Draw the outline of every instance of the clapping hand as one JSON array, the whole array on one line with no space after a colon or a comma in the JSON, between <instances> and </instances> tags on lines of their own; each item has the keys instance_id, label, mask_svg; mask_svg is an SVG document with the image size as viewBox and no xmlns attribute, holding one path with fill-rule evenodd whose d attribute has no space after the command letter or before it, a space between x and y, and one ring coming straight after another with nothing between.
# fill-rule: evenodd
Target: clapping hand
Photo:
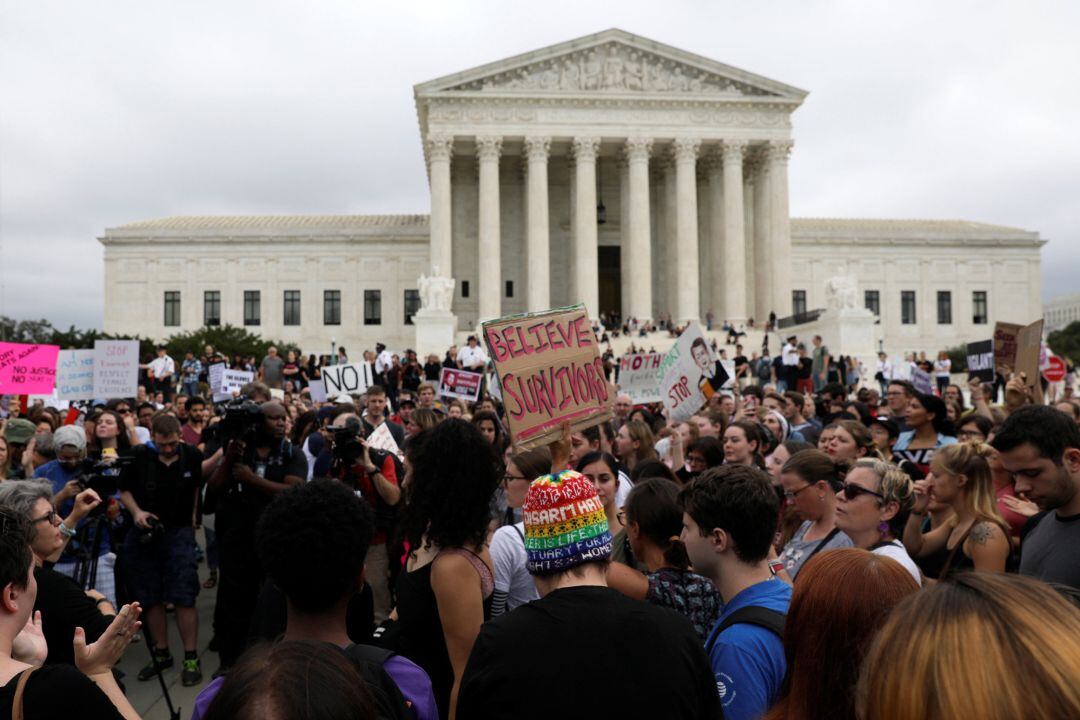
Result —
<instances>
[{"instance_id":1,"label":"clapping hand","mask_svg":"<svg viewBox=\"0 0 1080 720\"><path fill-rule=\"evenodd\" d=\"M138 619L142 610L137 602L129 605L124 605L109 626L96 642L87 645L85 631L80 627L76 627L73 641L75 664L85 675L90 676L108 673L119 660L130 643L132 634L138 631L142 624Z\"/></svg>"},{"instance_id":2,"label":"clapping hand","mask_svg":"<svg viewBox=\"0 0 1080 720\"><path fill-rule=\"evenodd\" d=\"M76 495L71 514L69 517L74 519L77 522L84 518L103 501L95 490L89 488L80 492Z\"/></svg>"},{"instance_id":3,"label":"clapping hand","mask_svg":"<svg viewBox=\"0 0 1080 720\"><path fill-rule=\"evenodd\" d=\"M1029 500L1024 495L1016 496L1006 495L1000 498L1002 503L1010 510L1025 517L1031 517L1040 512L1037 504Z\"/></svg>"},{"instance_id":4,"label":"clapping hand","mask_svg":"<svg viewBox=\"0 0 1080 720\"><path fill-rule=\"evenodd\" d=\"M41 611L34 611L28 619L26 625L15 638L12 647L12 659L35 666L43 665L48 654L48 646L42 630Z\"/></svg>"},{"instance_id":5,"label":"clapping hand","mask_svg":"<svg viewBox=\"0 0 1080 720\"><path fill-rule=\"evenodd\" d=\"M927 479L914 481L914 487L915 501L911 511L917 514L921 514L925 513L928 507L932 485L931 481Z\"/></svg>"}]
</instances>

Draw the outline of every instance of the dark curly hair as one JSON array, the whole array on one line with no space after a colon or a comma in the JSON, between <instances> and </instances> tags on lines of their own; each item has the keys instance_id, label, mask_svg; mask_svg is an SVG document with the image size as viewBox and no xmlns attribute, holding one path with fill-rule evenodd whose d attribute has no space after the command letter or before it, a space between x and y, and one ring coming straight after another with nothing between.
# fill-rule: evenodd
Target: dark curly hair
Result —
<instances>
[{"instance_id":1,"label":"dark curly hair","mask_svg":"<svg viewBox=\"0 0 1080 720\"><path fill-rule=\"evenodd\" d=\"M423 543L437 545L443 548L482 544L486 537L490 515L490 500L500 481L490 446L475 426L464 420L450 418L416 435L410 443L407 452L411 473L405 489L405 501L400 528L413 548L420 548Z\"/></svg>"},{"instance_id":2,"label":"dark curly hair","mask_svg":"<svg viewBox=\"0 0 1080 720\"><path fill-rule=\"evenodd\" d=\"M329 479L317 479L282 491L264 510L256 527L255 536L257 552L268 575L298 610L310 613L324 612L356 588L374 532L373 512L369 504L340 482Z\"/></svg>"}]
</instances>

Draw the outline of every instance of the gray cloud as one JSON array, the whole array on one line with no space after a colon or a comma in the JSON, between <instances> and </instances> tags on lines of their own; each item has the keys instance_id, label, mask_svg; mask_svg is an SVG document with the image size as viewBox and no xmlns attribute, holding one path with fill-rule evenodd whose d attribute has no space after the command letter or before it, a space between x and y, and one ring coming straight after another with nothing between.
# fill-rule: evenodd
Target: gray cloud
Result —
<instances>
[{"instance_id":1,"label":"gray cloud","mask_svg":"<svg viewBox=\"0 0 1080 720\"><path fill-rule=\"evenodd\" d=\"M1074 41L1080 10L1070 2L769 2L674 2L574 3L414 2L385 6L355 2L21 3L8 0L0 5L0 267L4 285L0 312L18 317L48 317L58 324L99 325L102 313L102 251L95 239L105 227L172 214L427 212L428 201L411 86L421 81L615 26L812 91L795 118L796 149L790 165L793 215L962 218L1038 230L1051 242L1043 252L1044 296L1071 291L1079 254L1074 194L1080 185L1080 141L1070 126L1080 114L1080 45Z\"/></svg>"}]
</instances>

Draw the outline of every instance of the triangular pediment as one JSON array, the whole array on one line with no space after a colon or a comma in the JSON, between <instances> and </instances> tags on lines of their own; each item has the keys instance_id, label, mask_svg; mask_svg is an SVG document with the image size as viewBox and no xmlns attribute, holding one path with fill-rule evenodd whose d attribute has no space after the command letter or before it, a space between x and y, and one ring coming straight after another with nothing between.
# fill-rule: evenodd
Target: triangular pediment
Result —
<instances>
[{"instance_id":1,"label":"triangular pediment","mask_svg":"<svg viewBox=\"0 0 1080 720\"><path fill-rule=\"evenodd\" d=\"M805 91L669 46L616 29L612 29L441 78L416 86L417 96L470 93L519 94L623 94L705 96L720 98L773 98L800 102L807 95Z\"/></svg>"}]
</instances>

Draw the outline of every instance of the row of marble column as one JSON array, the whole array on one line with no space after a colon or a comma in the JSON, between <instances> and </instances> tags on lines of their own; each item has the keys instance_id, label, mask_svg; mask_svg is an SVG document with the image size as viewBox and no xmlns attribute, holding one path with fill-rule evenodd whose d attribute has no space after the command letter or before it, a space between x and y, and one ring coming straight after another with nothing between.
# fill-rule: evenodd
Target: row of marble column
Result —
<instances>
[{"instance_id":1,"label":"row of marble column","mask_svg":"<svg viewBox=\"0 0 1080 720\"><path fill-rule=\"evenodd\" d=\"M774 311L783 316L790 310L790 232L787 165L792 145L791 141L770 141L756 144L757 176L744 175L744 163L752 146L747 140L703 141L697 138L674 138L663 157L654 158L652 137L628 137L622 143L623 250L621 271L625 314L643 320L653 317L652 252L650 225L650 160L659 160L664 173L665 214L673 212L670 239L662 249L666 260L665 286L672 289L668 311L679 323L702 318L699 281L698 164L703 162L708 201L709 285L706 301L719 318L743 322L751 305L760 317ZM594 317L599 311L598 260L596 170L601 138L577 137L572 138L570 299L584 303ZM529 310L550 308L549 162L551 137L525 136L522 154L527 178L525 258L527 264L526 305ZM481 321L501 315L499 165L503 139L494 135L475 137L479 174L477 313ZM431 196L431 262L435 272L452 274L451 175L454 136L433 134L427 138ZM747 272L754 272L753 297L748 296ZM755 195L744 204L744 191L752 188ZM756 212L746 213L747 202Z\"/></svg>"}]
</instances>

